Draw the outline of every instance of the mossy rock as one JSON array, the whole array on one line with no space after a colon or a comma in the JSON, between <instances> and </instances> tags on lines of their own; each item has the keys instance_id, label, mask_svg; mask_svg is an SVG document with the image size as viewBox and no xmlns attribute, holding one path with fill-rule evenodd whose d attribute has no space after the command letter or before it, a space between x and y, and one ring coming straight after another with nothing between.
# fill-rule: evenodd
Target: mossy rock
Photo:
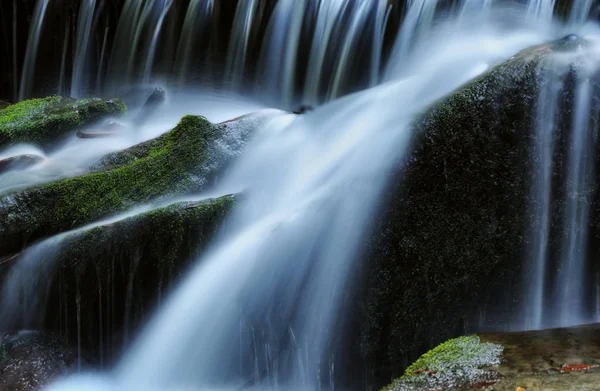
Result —
<instances>
[{"instance_id":1,"label":"mossy rock","mask_svg":"<svg viewBox=\"0 0 600 391\"><path fill-rule=\"evenodd\" d=\"M49 257L39 261L50 262L54 265L51 275L39 276L37 294L47 294L47 299L27 301L42 303L43 308L28 308L37 314L37 323L26 326L66 332L67 342L77 344L77 318L68 315L80 312L81 332L79 340L85 349L95 361L107 363L118 357L122 348L128 345L128 336L134 335L138 328L155 310L162 297L166 296L179 279L198 258L217 232L228 213L235 204L235 196L225 196L220 198L191 202L181 202L149 211L115 222L102 225L86 230L78 230L63 240L56 253L43 255ZM118 307L107 304L116 298L122 298ZM78 294L81 303L78 309L75 298ZM15 323L12 328L24 327ZM101 343L104 350L97 350Z\"/></svg>"},{"instance_id":2,"label":"mossy rock","mask_svg":"<svg viewBox=\"0 0 600 391\"><path fill-rule=\"evenodd\" d=\"M500 365L504 348L500 345L494 344L488 342L482 343L477 335L470 335L456 338L446 341L423 355L415 362L409 366L402 377L394 381L391 385L384 387L381 391L424 391L434 389L448 389L495 383L499 378L495 372L483 370L481 368Z\"/></svg>"},{"instance_id":3,"label":"mossy rock","mask_svg":"<svg viewBox=\"0 0 600 391\"><path fill-rule=\"evenodd\" d=\"M56 96L51 96L45 98L26 100L0 110L0 148L20 143L32 143L40 145L47 145L55 142L72 130L76 128L94 123L107 116L123 116L128 110L121 99L112 99L108 100L97 98L78 100Z\"/></svg>"},{"instance_id":4,"label":"mossy rock","mask_svg":"<svg viewBox=\"0 0 600 391\"><path fill-rule=\"evenodd\" d=\"M362 351L369 365L383 378L398 377L411 361L436 344L453 337L477 331L481 325L501 330L517 314L524 289L521 280L524 258L533 241L529 227L532 217L532 182L536 177L535 167L539 166L535 155L537 99L546 72L553 73L546 60L553 54L574 48L564 40L553 44L546 44L523 51L433 105L414 121L415 136L411 154L398 164L400 168L386 193L381 213L375 223L368 251L369 279L365 293L366 307L362 321ZM565 183L565 163L569 147L575 74L573 70L566 76L565 93L561 95L561 107L565 108L556 123L553 181L558 184ZM564 207L559 189L553 191L556 199L552 204L553 227L550 245L560 242L560 230ZM599 97L598 77L593 77L594 103ZM595 112L589 128L598 129L600 120ZM561 254L553 246L549 254Z\"/></svg>"},{"instance_id":5,"label":"mossy rock","mask_svg":"<svg viewBox=\"0 0 600 391\"><path fill-rule=\"evenodd\" d=\"M108 215L125 211L137 204L146 203L159 199L202 190L206 186L209 174L221 167L213 161L209 144L214 143L224 133L225 127L212 124L203 117L187 116L171 131L160 137L145 144L144 153L128 157L124 163L109 169L95 172L82 176L61 180L36 188L26 190L0 199L0 219L3 223L0 227L0 255L20 251L26 244L38 239L80 226Z\"/></svg>"}]
</instances>

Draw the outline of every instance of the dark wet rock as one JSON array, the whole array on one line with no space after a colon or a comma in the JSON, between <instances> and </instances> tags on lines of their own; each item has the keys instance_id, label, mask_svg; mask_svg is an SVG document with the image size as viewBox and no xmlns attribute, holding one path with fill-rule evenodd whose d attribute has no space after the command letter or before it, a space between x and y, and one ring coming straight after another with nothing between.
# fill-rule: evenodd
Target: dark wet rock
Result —
<instances>
[{"instance_id":1,"label":"dark wet rock","mask_svg":"<svg viewBox=\"0 0 600 391\"><path fill-rule=\"evenodd\" d=\"M0 147L10 146L19 143L34 143L40 145L46 145L57 142L62 137L78 127L92 124L108 116L123 116L127 110L125 104L119 99L106 100L95 98L77 100L55 96L45 98L26 100L0 110Z\"/></svg>"},{"instance_id":2,"label":"dark wet rock","mask_svg":"<svg viewBox=\"0 0 600 391\"><path fill-rule=\"evenodd\" d=\"M116 131L85 131L79 130L76 134L78 138L90 139L93 138L100 138L115 137L119 135L120 135L120 133Z\"/></svg>"},{"instance_id":3,"label":"dark wet rock","mask_svg":"<svg viewBox=\"0 0 600 391\"><path fill-rule=\"evenodd\" d=\"M77 351L67 347L59 337L50 333L37 331L20 331L4 334L0 340L0 390L23 391L38 390L55 378L75 372L79 366Z\"/></svg>"},{"instance_id":4,"label":"dark wet rock","mask_svg":"<svg viewBox=\"0 0 600 391\"><path fill-rule=\"evenodd\" d=\"M0 160L0 174L1 174L10 170L22 169L30 167L45 160L46 159L38 155L28 154L24 154Z\"/></svg>"},{"instance_id":5,"label":"dark wet rock","mask_svg":"<svg viewBox=\"0 0 600 391\"><path fill-rule=\"evenodd\" d=\"M116 222L103 224L91 229L73 233L63 241L57 251L41 261L54 263L53 272L41 279L37 293L47 291L47 298L39 303L42 307L35 310L38 319L36 326L55 330L65 335L71 344L77 344L77 318L68 314L81 313L81 343L97 362L109 362L120 355L122 349L127 346L141 322L145 321L165 295L171 290L173 285L208 245L236 200L232 195L215 199L191 202L182 202L136 215ZM99 303L110 303L115 297L122 298L120 306L100 306ZM77 308L75 298L78 294L81 305ZM13 328L20 327L19 323L7 326ZM100 343L104 348L99 350Z\"/></svg>"},{"instance_id":6,"label":"dark wet rock","mask_svg":"<svg viewBox=\"0 0 600 391\"><path fill-rule=\"evenodd\" d=\"M0 99L0 110L5 108L11 105L12 103L4 101L1 101Z\"/></svg>"},{"instance_id":7,"label":"dark wet rock","mask_svg":"<svg viewBox=\"0 0 600 391\"><path fill-rule=\"evenodd\" d=\"M313 107L309 105L302 105L292 112L295 114L304 114L308 112L313 110Z\"/></svg>"},{"instance_id":8,"label":"dark wet rock","mask_svg":"<svg viewBox=\"0 0 600 391\"><path fill-rule=\"evenodd\" d=\"M403 376L383 389L387 391L412 391L447 390L459 388L470 388L495 384L500 379L500 375L494 371L481 368L500 365L504 348L500 345L487 342L482 343L477 335L461 337L447 341L426 353L408 368Z\"/></svg>"},{"instance_id":9,"label":"dark wet rock","mask_svg":"<svg viewBox=\"0 0 600 391\"><path fill-rule=\"evenodd\" d=\"M138 114L133 121L136 125L140 126L147 122L152 116L155 112L157 108L161 106L166 100L166 93L162 88L158 87L153 90L153 91Z\"/></svg>"},{"instance_id":10,"label":"dark wet rock","mask_svg":"<svg viewBox=\"0 0 600 391\"><path fill-rule=\"evenodd\" d=\"M398 163L398 177L389 187L369 245L369 278L362 322L362 353L375 376L382 378L400 375L407 364L436 344L453 337L476 331L482 326L500 329L515 321L524 289L521 281L524 257L533 240L528 227L531 220L531 185L535 155L532 150L535 133L536 102L548 56L556 51L563 51L563 42L527 49L432 106L415 123L415 135L411 155ZM554 183L564 183L564 171L572 114L574 75L568 75L567 88L561 99L562 111L556 135ZM558 192L557 199L552 205L552 215L557 217L550 244L553 250L560 240L560 216L564 215L564 204ZM591 80L595 93L594 102L598 102L598 77ZM595 111L591 127L597 129L600 121ZM598 244L592 243L589 248L598 255ZM548 253L555 257L561 252L552 250Z\"/></svg>"},{"instance_id":11,"label":"dark wet rock","mask_svg":"<svg viewBox=\"0 0 600 391\"><path fill-rule=\"evenodd\" d=\"M202 190L208 185L211 178L242 150L249 137L261 122L262 118L257 117L224 125L213 125L203 117L185 116L174 129L164 135L124 151L108 155L94 168L95 172L82 176L61 180L35 188L4 196L0 201L0 220L4 222L0 227L0 255L18 252L33 241L78 227L103 217L128 210L137 204L146 203Z\"/></svg>"}]
</instances>

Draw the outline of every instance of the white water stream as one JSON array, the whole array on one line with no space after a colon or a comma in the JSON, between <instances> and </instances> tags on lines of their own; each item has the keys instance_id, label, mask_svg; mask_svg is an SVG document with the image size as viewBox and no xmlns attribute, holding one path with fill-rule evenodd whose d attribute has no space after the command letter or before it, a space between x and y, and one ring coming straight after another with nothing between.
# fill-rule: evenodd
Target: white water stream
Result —
<instances>
[{"instance_id":1,"label":"white water stream","mask_svg":"<svg viewBox=\"0 0 600 391\"><path fill-rule=\"evenodd\" d=\"M210 389L216 387L238 387L249 383L256 386L317 389L323 384L334 385L322 367L333 368L329 359L336 330L343 325L344 316L336 310L358 267L366 236L383 190L410 147L412 138L411 123L416 115L438 99L520 50L550 38L517 22L510 28L497 23L491 11L467 28L453 22L439 22L423 41L409 50L413 53L410 63L399 64L408 52L397 48L390 62L385 82L376 87L332 102L304 116L283 116L262 129L217 186L219 193L244 191L245 196L228 220L222 234L159 312L113 372L105 377L79 377L49 388L53 390L151 390ZM281 17L288 22L288 40L295 40L295 21ZM282 1L277 12L294 12L293 4ZM410 31L417 20L405 20ZM420 18L421 13L408 11L408 15Z\"/></svg>"}]
</instances>

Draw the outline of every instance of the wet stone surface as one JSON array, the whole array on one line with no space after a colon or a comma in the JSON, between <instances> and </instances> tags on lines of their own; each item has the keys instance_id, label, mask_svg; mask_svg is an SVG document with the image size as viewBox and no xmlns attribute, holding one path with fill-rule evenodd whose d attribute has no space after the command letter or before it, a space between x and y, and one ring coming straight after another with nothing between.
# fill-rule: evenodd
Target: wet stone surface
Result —
<instances>
[{"instance_id":1,"label":"wet stone surface","mask_svg":"<svg viewBox=\"0 0 600 391\"><path fill-rule=\"evenodd\" d=\"M467 349L456 349L456 341L461 339L450 340L427 353L409 367L405 375L383 390L394 391L445 391L450 390L469 391L474 390L515 391L596 391L600 389L600 324L594 324L567 328L508 333L489 333L478 336L467 337ZM504 350L497 350L500 345Z\"/></svg>"},{"instance_id":2,"label":"wet stone surface","mask_svg":"<svg viewBox=\"0 0 600 391\"><path fill-rule=\"evenodd\" d=\"M22 391L37 390L55 378L75 372L79 365L77 351L66 346L59 337L50 333L37 331L17 331L4 333L0 339L0 391Z\"/></svg>"}]
</instances>

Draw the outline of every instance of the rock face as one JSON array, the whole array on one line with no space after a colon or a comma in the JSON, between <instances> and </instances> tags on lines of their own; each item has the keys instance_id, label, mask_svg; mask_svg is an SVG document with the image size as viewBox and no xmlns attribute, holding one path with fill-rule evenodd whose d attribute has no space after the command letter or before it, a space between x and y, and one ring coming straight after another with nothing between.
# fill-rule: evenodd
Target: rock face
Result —
<instances>
[{"instance_id":1,"label":"rock face","mask_svg":"<svg viewBox=\"0 0 600 391\"><path fill-rule=\"evenodd\" d=\"M118 357L123 347L127 345L139 326L143 323L169 291L191 262L195 261L216 233L227 213L234 204L234 196L228 196L213 200L179 203L147 212L116 222L77 232L65 239L54 256L55 273L42 280L47 286L38 290L48 292L48 300L44 302L45 308L31 309L39 313L39 323L34 326L61 332L73 346L77 344L77 318L68 314L81 313L81 336L79 342L99 362L107 363Z\"/></svg>"},{"instance_id":2,"label":"rock face","mask_svg":"<svg viewBox=\"0 0 600 391\"><path fill-rule=\"evenodd\" d=\"M213 125L203 117L187 116L171 131L160 137L122 152L110 155L99 165L100 169L87 175L58 181L33 189L0 198L0 221L4 222L0 227L0 255L18 252L28 244L38 239L81 226L108 215L125 211L135 205L201 190L206 186L211 175L224 166L229 158L227 146L232 133L227 126ZM246 127L233 142L242 143L245 132L251 133L252 127Z\"/></svg>"},{"instance_id":3,"label":"rock face","mask_svg":"<svg viewBox=\"0 0 600 391\"><path fill-rule=\"evenodd\" d=\"M21 331L5 334L0 340L0 390L15 391L31 391L39 389L58 376L63 376L76 371L78 367L78 360L77 351L67 347L60 338L47 332L31 331Z\"/></svg>"},{"instance_id":4,"label":"rock face","mask_svg":"<svg viewBox=\"0 0 600 391\"><path fill-rule=\"evenodd\" d=\"M573 41L566 40L526 50L434 105L415 122L414 153L401 166L399 177L389 188L386 202L375 228L369 251L369 278L362 337L362 352L377 377L397 376L409 362L438 342L477 329L482 314L488 315L484 323L490 327L504 327L497 319L509 320L520 307L518 299L524 294L520 279L523 260L531 238L528 232L531 178L534 165L532 147L534 138L536 103L541 81L539 75L547 55L554 52L570 50ZM570 109L566 109L556 137L555 162L565 161L565 144L569 134ZM564 204L557 200L553 206L553 215L560 216ZM557 163L554 176L564 179L563 164ZM562 97L567 108L574 95L567 92ZM592 128L597 129L599 120L594 116Z\"/></svg>"},{"instance_id":5,"label":"rock face","mask_svg":"<svg viewBox=\"0 0 600 391\"><path fill-rule=\"evenodd\" d=\"M20 143L33 143L43 146L59 141L61 137L78 127L91 124L107 116L121 116L125 114L127 109L124 103L118 99L105 100L96 98L77 100L55 96L41 99L34 99L23 101L0 110L0 148Z\"/></svg>"}]
</instances>

